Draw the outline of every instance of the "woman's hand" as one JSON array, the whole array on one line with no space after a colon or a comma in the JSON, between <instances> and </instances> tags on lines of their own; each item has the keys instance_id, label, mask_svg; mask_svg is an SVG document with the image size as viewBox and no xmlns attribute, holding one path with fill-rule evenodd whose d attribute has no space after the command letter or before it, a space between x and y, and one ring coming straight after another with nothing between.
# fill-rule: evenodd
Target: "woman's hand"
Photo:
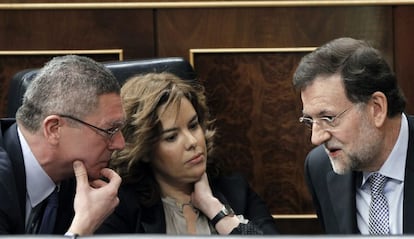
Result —
<instances>
[{"instance_id":1,"label":"woman's hand","mask_svg":"<svg viewBox=\"0 0 414 239\"><path fill-rule=\"evenodd\" d=\"M203 214L207 216L210 220L218 214L222 209L223 205L217 198L213 196L211 189L209 185L208 178L205 172L200 179L194 185L194 191L191 196L191 201L194 207L198 208ZM238 226L240 222L236 216L231 217L227 216L222 219L216 224L216 229L219 234L229 234L232 230Z\"/></svg>"}]
</instances>

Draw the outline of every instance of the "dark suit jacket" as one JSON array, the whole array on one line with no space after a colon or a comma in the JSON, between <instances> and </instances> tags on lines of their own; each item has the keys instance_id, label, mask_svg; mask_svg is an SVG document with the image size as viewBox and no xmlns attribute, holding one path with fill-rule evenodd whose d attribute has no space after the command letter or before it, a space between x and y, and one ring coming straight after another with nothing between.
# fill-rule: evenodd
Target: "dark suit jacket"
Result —
<instances>
[{"instance_id":1,"label":"dark suit jacket","mask_svg":"<svg viewBox=\"0 0 414 239\"><path fill-rule=\"evenodd\" d=\"M166 230L164 210L161 200L155 205L151 207L142 207L138 204L136 185L123 185L120 189L119 195L120 197L120 203L113 214L106 220L97 233L144 233L165 234ZM242 215L251 221L266 234L277 234L276 226L267 207L264 202L256 193L252 191L245 179L239 175L232 175L234 176L221 177L216 180L211 180L211 187L214 195L223 203L229 204L234 210L236 215Z\"/></svg>"},{"instance_id":2,"label":"dark suit jacket","mask_svg":"<svg viewBox=\"0 0 414 239\"><path fill-rule=\"evenodd\" d=\"M26 175L21 147L17 132L17 126L15 120L9 119L0 120L0 210L0 234L25 234L25 217L26 191ZM75 191L75 180L73 179L62 182L59 194L59 205L55 230L55 234L64 234L70 226L74 213L73 206L73 202Z\"/></svg>"},{"instance_id":3,"label":"dark suit jacket","mask_svg":"<svg viewBox=\"0 0 414 239\"><path fill-rule=\"evenodd\" d=\"M329 159L322 146L318 146L309 153L305 162L305 176L315 207L320 222L326 233L331 234L358 234L359 230L357 226L356 211L356 184L362 177L361 173L354 172L344 175L339 175L333 172ZM409 132L409 138L405 174L404 190L403 209L403 234L414 234L414 138L414 116L408 116Z\"/></svg>"}]
</instances>

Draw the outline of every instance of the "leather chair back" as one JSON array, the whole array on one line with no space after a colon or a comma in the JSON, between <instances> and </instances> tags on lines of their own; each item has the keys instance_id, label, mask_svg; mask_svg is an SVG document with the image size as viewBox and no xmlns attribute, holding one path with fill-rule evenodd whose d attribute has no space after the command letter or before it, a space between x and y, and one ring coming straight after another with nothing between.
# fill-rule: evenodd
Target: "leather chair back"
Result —
<instances>
[{"instance_id":1,"label":"leather chair back","mask_svg":"<svg viewBox=\"0 0 414 239\"><path fill-rule=\"evenodd\" d=\"M195 80L197 77L196 73L187 60L177 57L170 57L168 58L159 58L136 60L131 60L115 62L110 62L102 63L113 73L120 83L122 85L128 78L138 74L153 73L168 72L174 74L183 79L188 80ZM28 86L34 78L39 69L27 69L19 72L14 75L11 81L8 94L7 117L14 118L18 108L22 105L23 96Z\"/></svg>"}]
</instances>

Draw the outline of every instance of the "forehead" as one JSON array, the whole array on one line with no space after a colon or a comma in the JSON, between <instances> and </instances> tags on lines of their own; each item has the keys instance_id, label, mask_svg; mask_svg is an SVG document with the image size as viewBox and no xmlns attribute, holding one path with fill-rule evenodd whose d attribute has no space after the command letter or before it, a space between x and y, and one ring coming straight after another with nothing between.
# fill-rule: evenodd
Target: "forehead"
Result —
<instances>
[{"instance_id":1,"label":"forehead","mask_svg":"<svg viewBox=\"0 0 414 239\"><path fill-rule=\"evenodd\" d=\"M177 122L184 121L184 124L190 118L194 116L195 112L194 108L188 99L184 97L183 97L177 102L175 102L171 104L162 106L163 107L158 108L157 113L158 116L164 128L168 126L171 126L176 124Z\"/></svg>"},{"instance_id":2,"label":"forehead","mask_svg":"<svg viewBox=\"0 0 414 239\"><path fill-rule=\"evenodd\" d=\"M301 96L303 107L303 112L310 115L313 114L317 114L323 111L334 111L338 108L343 106L347 104L348 100L345 93L345 89L340 74L335 74L333 75L322 75L318 76L314 79L313 83L308 86L301 91Z\"/></svg>"},{"instance_id":3,"label":"forehead","mask_svg":"<svg viewBox=\"0 0 414 239\"><path fill-rule=\"evenodd\" d=\"M91 115L91 117L100 119L99 120L99 121L104 122L111 122L124 121L125 117L125 114L122 105L122 101L120 95L113 93L109 94L99 95L99 102L98 107Z\"/></svg>"}]
</instances>

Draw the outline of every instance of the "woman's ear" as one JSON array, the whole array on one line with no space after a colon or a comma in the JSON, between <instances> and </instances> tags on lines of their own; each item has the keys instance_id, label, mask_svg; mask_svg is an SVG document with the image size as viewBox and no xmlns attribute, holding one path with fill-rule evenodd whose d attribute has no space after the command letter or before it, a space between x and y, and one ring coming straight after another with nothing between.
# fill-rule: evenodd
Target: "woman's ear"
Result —
<instances>
[{"instance_id":1,"label":"woman's ear","mask_svg":"<svg viewBox=\"0 0 414 239\"><path fill-rule=\"evenodd\" d=\"M370 103L372 107L372 114L374 122L376 127L382 127L384 123L387 116L388 110L388 104L387 99L384 93L377 91L372 94L371 98Z\"/></svg>"},{"instance_id":2,"label":"woman's ear","mask_svg":"<svg viewBox=\"0 0 414 239\"><path fill-rule=\"evenodd\" d=\"M59 116L55 115L48 115L43 121L43 133L46 140L50 143L55 145L59 142L60 134L61 133L60 128L62 124L62 120Z\"/></svg>"}]
</instances>

